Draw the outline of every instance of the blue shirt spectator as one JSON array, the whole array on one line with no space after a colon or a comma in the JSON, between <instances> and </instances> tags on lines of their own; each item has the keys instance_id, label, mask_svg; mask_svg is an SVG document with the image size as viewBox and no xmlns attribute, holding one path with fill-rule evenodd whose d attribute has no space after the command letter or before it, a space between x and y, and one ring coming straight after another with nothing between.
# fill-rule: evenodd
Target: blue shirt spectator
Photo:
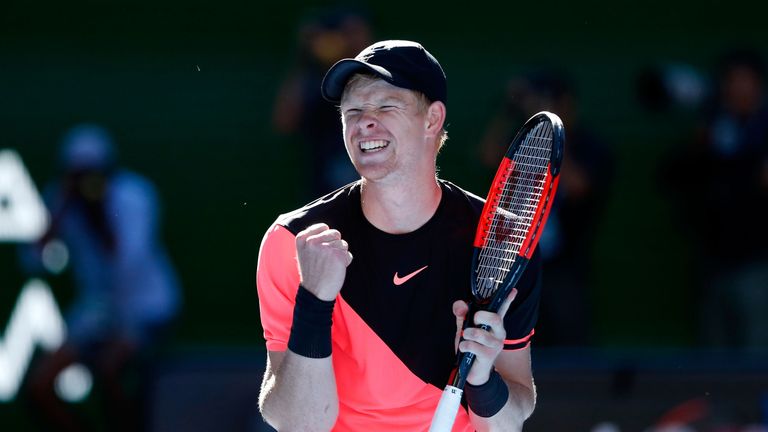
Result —
<instances>
[{"instance_id":1,"label":"blue shirt spectator","mask_svg":"<svg viewBox=\"0 0 768 432\"><path fill-rule=\"evenodd\" d=\"M83 430L81 419L67 408L54 394L54 381L60 372L75 362L84 362L101 382L107 418L111 424L109 430L137 430L140 421L138 397L124 386L123 374L148 358L151 351L178 314L181 300L179 281L160 239L159 198L152 183L138 174L117 167L113 142L108 132L100 126L84 124L72 128L64 137L59 160L62 176L45 189L44 198L51 215L51 223L45 235L37 243L21 247L21 262L29 272L39 273L45 270L44 250L55 239L66 245L75 285L75 297L66 314L67 336L63 345L55 352L43 356L32 366L27 384L36 419L52 430Z\"/></svg>"}]
</instances>

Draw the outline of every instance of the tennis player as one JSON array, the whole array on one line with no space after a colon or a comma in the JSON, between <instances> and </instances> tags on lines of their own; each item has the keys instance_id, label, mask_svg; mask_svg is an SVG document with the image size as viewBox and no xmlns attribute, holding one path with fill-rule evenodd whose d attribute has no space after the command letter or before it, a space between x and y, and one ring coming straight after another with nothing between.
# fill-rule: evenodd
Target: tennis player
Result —
<instances>
[{"instance_id":1,"label":"tennis player","mask_svg":"<svg viewBox=\"0 0 768 432\"><path fill-rule=\"evenodd\" d=\"M354 59L343 59L329 69L320 89L324 98L340 107L346 149L361 179L278 218L265 234L259 255L257 278L261 318L269 354L258 406L265 420L280 431L427 431L442 391L453 369L456 349L478 356L468 377L465 392L468 409L460 409L453 431L492 430L519 430L534 408L535 392L530 362L530 342L538 312L540 260L537 255L499 313L478 312L474 323L490 325L490 331L470 327L463 332L464 340L459 343L459 334L469 306L462 300L471 297L470 278L472 243L484 200L436 176L436 157L447 136L445 129L447 94L446 76L438 61L417 42L384 40L365 49Z\"/></svg>"}]
</instances>

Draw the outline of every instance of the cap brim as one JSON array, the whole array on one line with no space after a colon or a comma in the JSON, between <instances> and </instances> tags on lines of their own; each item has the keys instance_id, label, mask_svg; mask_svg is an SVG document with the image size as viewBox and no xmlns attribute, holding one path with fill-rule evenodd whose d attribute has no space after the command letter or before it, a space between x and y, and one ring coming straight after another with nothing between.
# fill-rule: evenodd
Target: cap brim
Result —
<instances>
[{"instance_id":1,"label":"cap brim","mask_svg":"<svg viewBox=\"0 0 768 432\"><path fill-rule=\"evenodd\" d=\"M388 81L392 81L392 74L383 67L367 63L354 59L344 59L339 61L330 68L326 74L321 85L321 94L327 100L334 103L339 103L345 87L350 78L357 73L369 73L380 77Z\"/></svg>"}]
</instances>

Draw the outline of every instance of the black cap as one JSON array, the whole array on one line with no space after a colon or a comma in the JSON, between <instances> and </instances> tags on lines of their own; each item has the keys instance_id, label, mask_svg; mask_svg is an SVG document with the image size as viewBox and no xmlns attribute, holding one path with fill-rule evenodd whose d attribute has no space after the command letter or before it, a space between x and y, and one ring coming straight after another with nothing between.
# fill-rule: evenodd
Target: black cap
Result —
<instances>
[{"instance_id":1,"label":"black cap","mask_svg":"<svg viewBox=\"0 0 768 432\"><path fill-rule=\"evenodd\" d=\"M379 77L395 86L421 92L431 101L447 102L447 87L445 73L437 60L419 43L402 40L389 40L375 43L362 51L353 59L343 59L334 64L327 72L321 86L322 96L327 100L334 103L339 103L344 89L348 81L356 73L368 73Z\"/></svg>"}]
</instances>

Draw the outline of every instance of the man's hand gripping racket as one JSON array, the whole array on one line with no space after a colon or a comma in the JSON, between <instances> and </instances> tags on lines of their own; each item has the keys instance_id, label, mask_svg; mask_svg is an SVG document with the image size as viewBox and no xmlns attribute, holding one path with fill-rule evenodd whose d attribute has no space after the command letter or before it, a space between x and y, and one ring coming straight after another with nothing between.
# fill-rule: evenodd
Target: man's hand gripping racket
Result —
<instances>
[{"instance_id":1,"label":"man's hand gripping racket","mask_svg":"<svg viewBox=\"0 0 768 432\"><path fill-rule=\"evenodd\" d=\"M557 188L564 144L564 129L560 118L554 114L544 111L530 118L516 135L501 162L489 191L478 225L474 242L471 283L473 298L472 309L497 312L519 280L534 251L545 225ZM457 352L457 364L453 379L444 390L431 424L430 432L450 431L459 407L467 377L475 359L474 353ZM473 322L471 309L464 324Z\"/></svg>"}]
</instances>

